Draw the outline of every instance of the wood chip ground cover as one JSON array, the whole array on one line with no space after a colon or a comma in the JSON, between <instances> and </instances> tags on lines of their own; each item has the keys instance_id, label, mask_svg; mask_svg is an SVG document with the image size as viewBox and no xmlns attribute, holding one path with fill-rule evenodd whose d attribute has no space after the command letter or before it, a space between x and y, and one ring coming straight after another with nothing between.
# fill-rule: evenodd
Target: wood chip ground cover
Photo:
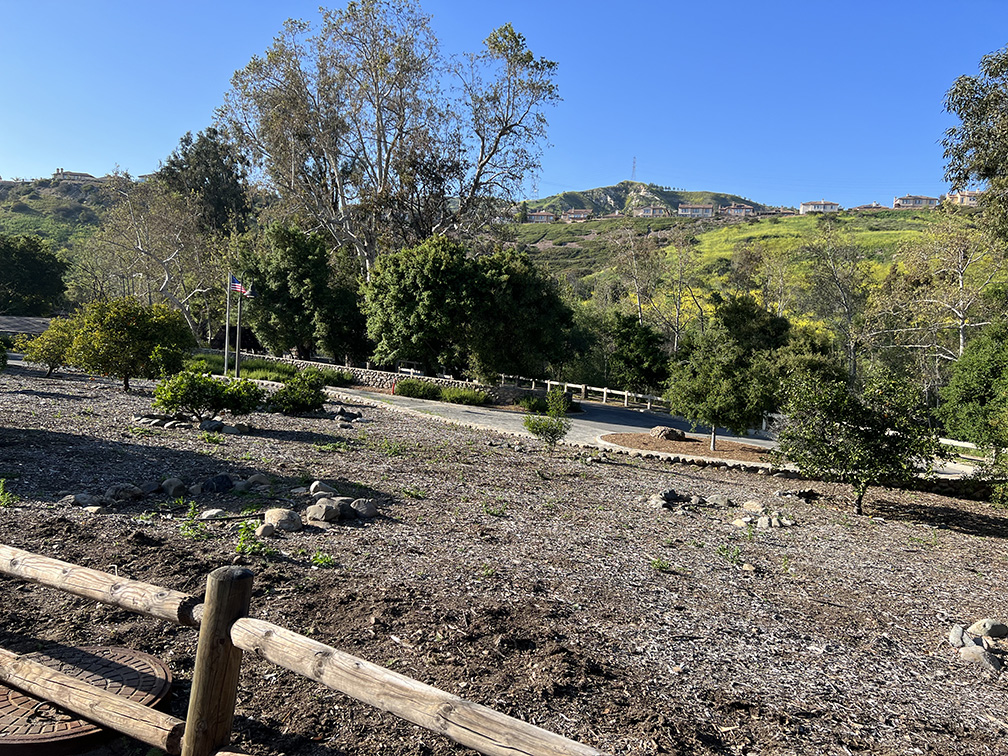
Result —
<instances>
[{"instance_id":1,"label":"wood chip ground cover","mask_svg":"<svg viewBox=\"0 0 1008 756\"><path fill-rule=\"evenodd\" d=\"M253 614L459 695L615 754L1006 753L1008 747L1008 679L962 661L945 640L951 623L1008 615L1008 513L986 504L914 492L871 490L863 518L849 512L849 489L611 454L606 463L585 463L585 451L561 448L552 454L533 442L397 413L390 408L358 407L367 421L345 430L333 416L296 418L254 413L250 435L217 437L196 431L142 427L130 418L150 409L151 384L124 395L111 381L74 375L46 379L38 371L14 367L0 374L0 476L18 500L0 508L2 543L198 595L210 570L241 558L256 573ZM444 754L466 752L445 740L247 655L243 664L234 742L251 754ZM0 646L26 652L54 643L128 645L167 661L177 681L170 711L184 717L196 632L2 577L0 584ZM318 478L334 483L341 493L381 499L379 519L307 530L267 541L274 554L237 556L238 521L209 525L205 538L188 537L181 528L191 501L237 514L288 504L303 512L309 499L289 492ZM59 502L65 493L101 494L112 485L178 478L196 483L219 473L268 475L271 490L245 494L206 494L173 501L158 493L95 516ZM763 532L731 525L752 498L789 514L796 526ZM647 503L650 495L670 488L687 495L727 494L733 505L670 511ZM810 503L776 493L811 487L822 495Z\"/></svg>"}]
</instances>

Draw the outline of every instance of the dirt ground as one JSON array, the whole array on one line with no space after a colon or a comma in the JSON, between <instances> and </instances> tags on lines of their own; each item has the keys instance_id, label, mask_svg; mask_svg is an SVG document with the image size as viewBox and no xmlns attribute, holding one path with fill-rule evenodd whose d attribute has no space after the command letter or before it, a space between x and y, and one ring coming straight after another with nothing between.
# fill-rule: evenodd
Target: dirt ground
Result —
<instances>
[{"instance_id":1,"label":"dirt ground","mask_svg":"<svg viewBox=\"0 0 1008 756\"><path fill-rule=\"evenodd\" d=\"M547 450L533 442L363 406L364 421L341 429L330 404L327 417L248 416L251 433L239 437L139 426L131 417L150 408L150 383L125 394L111 381L72 375L45 379L39 371L14 367L0 374L0 476L15 499L0 508L0 541L12 546L198 595L208 572L223 564L246 563L256 573L251 613L430 684L614 754L1005 754L1008 750L1008 678L963 661L945 639L952 624L1008 614L1008 513L984 503L882 489L869 490L863 517L851 514L849 490L834 486L608 454L606 462L591 462L585 449ZM251 754L410 754L430 756L466 752L448 741L246 654L240 684L234 743ZM169 709L184 718L197 633L10 578L0 578L0 647L29 652L52 644L129 646L165 659L176 679ZM191 502L253 517L269 506L291 506L303 512L309 497L290 491L315 479L330 481L344 494L380 499L378 519L304 530L264 542L271 554L238 555L238 520L194 530L185 518ZM198 483L220 473L269 476L273 486L258 493L203 494L172 500L158 493L95 515L59 500L68 493L103 494L111 485L159 482L170 475ZM765 532L731 525L753 498L785 513L796 525ZM647 500L668 488L688 496L726 493L731 506L663 509ZM787 493L810 488L819 494L806 502ZM144 755L148 749L126 742L119 752Z\"/></svg>"},{"instance_id":2,"label":"dirt ground","mask_svg":"<svg viewBox=\"0 0 1008 756\"><path fill-rule=\"evenodd\" d=\"M666 452L671 454L705 458L731 460L750 463L755 462L770 463L775 461L773 454L768 450L755 445L718 438L715 451L710 449L709 437L699 438L688 437L680 441L662 439L654 437L647 433L615 433L602 436L603 441L627 448L648 451Z\"/></svg>"}]
</instances>

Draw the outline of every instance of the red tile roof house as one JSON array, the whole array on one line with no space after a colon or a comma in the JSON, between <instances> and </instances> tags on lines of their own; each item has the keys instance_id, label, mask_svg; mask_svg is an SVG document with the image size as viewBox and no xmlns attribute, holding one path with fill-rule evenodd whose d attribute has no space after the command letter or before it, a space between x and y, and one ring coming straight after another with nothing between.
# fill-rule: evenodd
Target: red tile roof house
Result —
<instances>
[{"instance_id":1,"label":"red tile roof house","mask_svg":"<svg viewBox=\"0 0 1008 756\"><path fill-rule=\"evenodd\" d=\"M732 217L744 217L755 213L754 208L751 206L739 203L733 203L733 204L721 207L719 210L720 214Z\"/></svg>"},{"instance_id":2,"label":"red tile roof house","mask_svg":"<svg viewBox=\"0 0 1008 756\"><path fill-rule=\"evenodd\" d=\"M568 222L582 221L591 217L591 211L584 208L571 208L563 212L561 218L563 221Z\"/></svg>"},{"instance_id":3,"label":"red tile roof house","mask_svg":"<svg viewBox=\"0 0 1008 756\"><path fill-rule=\"evenodd\" d=\"M939 198L915 195L906 195L902 197L895 197L892 204L893 209L933 209L938 207L939 202Z\"/></svg>"},{"instance_id":4,"label":"red tile roof house","mask_svg":"<svg viewBox=\"0 0 1008 756\"><path fill-rule=\"evenodd\" d=\"M714 213L714 204L679 204L677 212L678 216L695 217L713 217Z\"/></svg>"},{"instance_id":5,"label":"red tile roof house","mask_svg":"<svg viewBox=\"0 0 1008 756\"><path fill-rule=\"evenodd\" d=\"M834 202L829 202L823 199L819 201L802 202L799 209L799 214L802 215L813 212L839 212L839 204Z\"/></svg>"},{"instance_id":6,"label":"red tile roof house","mask_svg":"<svg viewBox=\"0 0 1008 756\"><path fill-rule=\"evenodd\" d=\"M528 222L531 223L551 223L555 221L556 217L552 212L546 211L532 211L527 214Z\"/></svg>"},{"instance_id":7,"label":"red tile roof house","mask_svg":"<svg viewBox=\"0 0 1008 756\"><path fill-rule=\"evenodd\" d=\"M634 209L633 214L636 217L668 217L671 213L667 207L658 205L651 205Z\"/></svg>"}]
</instances>

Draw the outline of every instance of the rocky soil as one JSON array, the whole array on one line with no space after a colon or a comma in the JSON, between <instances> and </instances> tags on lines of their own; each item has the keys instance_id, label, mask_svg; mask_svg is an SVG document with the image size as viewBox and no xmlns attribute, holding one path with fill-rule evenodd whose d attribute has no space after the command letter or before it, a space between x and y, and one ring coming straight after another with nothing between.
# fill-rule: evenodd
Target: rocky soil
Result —
<instances>
[{"instance_id":1,"label":"rocky soil","mask_svg":"<svg viewBox=\"0 0 1008 756\"><path fill-rule=\"evenodd\" d=\"M987 643L987 655L960 652L950 641L951 627L1008 615L1008 513L984 503L882 489L869 491L864 516L851 515L848 489L609 453L602 462L583 449L548 451L532 442L347 403L364 417L348 424L331 403L325 416L296 418L254 413L244 435L142 425L132 418L150 410L151 386L143 383L126 395L111 381L74 375L44 379L38 371L13 367L0 374L0 477L6 481L0 514L0 543L198 595L209 570L239 560L257 575L251 613L438 687L615 754L1005 754L1008 750L1008 676L995 670L1008 653L1007 641L966 635L965 642ZM464 751L450 742L246 654L241 679L234 741L250 754L450 754ZM184 717L197 633L8 578L0 578L0 646L28 652L53 644L130 646L164 658L176 678L170 710ZM239 519L199 521L188 515L214 508L257 522L267 508L286 507L304 514L314 498L304 489L317 479L328 482L340 495L376 501L378 513L256 539ZM731 524L756 508L754 501L795 524L766 530ZM188 491L223 473L243 482L262 474L269 483L218 493ZM171 477L185 482L185 491L138 494ZM90 513L70 496L97 496ZM121 752L144 754L147 749L120 743Z\"/></svg>"}]
</instances>

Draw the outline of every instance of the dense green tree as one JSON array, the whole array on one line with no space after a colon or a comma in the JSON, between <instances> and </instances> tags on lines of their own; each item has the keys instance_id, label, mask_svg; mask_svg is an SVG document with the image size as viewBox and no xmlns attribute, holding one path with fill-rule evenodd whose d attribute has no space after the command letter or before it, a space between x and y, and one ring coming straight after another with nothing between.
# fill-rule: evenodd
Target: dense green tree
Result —
<instances>
[{"instance_id":1,"label":"dense green tree","mask_svg":"<svg viewBox=\"0 0 1008 756\"><path fill-rule=\"evenodd\" d=\"M64 289L62 277L65 266L40 237L32 235L11 236L0 233L0 314L35 315L47 315L57 306L63 295Z\"/></svg>"},{"instance_id":2,"label":"dense green tree","mask_svg":"<svg viewBox=\"0 0 1008 756\"><path fill-rule=\"evenodd\" d=\"M434 237L415 247L389 253L380 258L363 290L368 334L375 344L374 360L387 365L402 361L416 361L431 367L441 366L448 370L461 370L468 365L470 337L476 316L484 311L474 266L467 257L465 248L459 243L443 237Z\"/></svg>"},{"instance_id":3,"label":"dense green tree","mask_svg":"<svg viewBox=\"0 0 1008 756\"><path fill-rule=\"evenodd\" d=\"M366 348L364 336L365 325L357 297L356 267L352 257L341 250L330 251L325 237L304 232L293 226L277 224L270 227L253 242L244 246L239 255L244 280L254 286L255 298L246 304L248 320L259 339L277 355L293 350L301 359L309 359L319 347L335 358L362 356Z\"/></svg>"},{"instance_id":4,"label":"dense green tree","mask_svg":"<svg viewBox=\"0 0 1008 756\"><path fill-rule=\"evenodd\" d=\"M968 343L961 358L954 364L949 383L942 388L938 416L943 421L946 433L956 439L971 442L985 448L991 448L999 455L1001 449L1008 445L1008 322L1002 321L989 326Z\"/></svg>"},{"instance_id":5,"label":"dense green tree","mask_svg":"<svg viewBox=\"0 0 1008 756\"><path fill-rule=\"evenodd\" d=\"M717 427L723 427L742 435L750 428L759 425L766 413L775 409L777 397L776 387L779 373L775 358L776 351L788 344L790 328L789 321L764 310L752 297L744 296L719 301L709 326L701 333L695 334L681 352L681 358L672 365L667 396L673 411L695 424L707 424L711 431L710 449L715 451Z\"/></svg>"},{"instance_id":6,"label":"dense green tree","mask_svg":"<svg viewBox=\"0 0 1008 756\"><path fill-rule=\"evenodd\" d=\"M870 377L862 390L853 389L846 380L832 381L806 375L795 381L789 388L789 399L783 411L784 418L778 430L781 452L805 474L852 485L855 494L854 509L857 514L862 514L862 502L869 485L900 484L913 479L920 469L930 470L940 449L936 434L929 422L929 414L918 389L906 381L887 375Z\"/></svg>"},{"instance_id":7,"label":"dense green tree","mask_svg":"<svg viewBox=\"0 0 1008 756\"><path fill-rule=\"evenodd\" d=\"M987 220L1002 236L1008 236L1008 46L984 56L980 62L980 73L975 76L961 75L945 95L945 110L960 120L959 124L948 129L942 142L946 161L945 177L954 192L976 186L986 186L980 202Z\"/></svg>"},{"instance_id":8,"label":"dense green tree","mask_svg":"<svg viewBox=\"0 0 1008 756\"><path fill-rule=\"evenodd\" d=\"M647 324L640 324L636 317L614 313L606 327L607 337L611 339L612 351L609 357L608 377L612 385L636 392L660 391L669 377L669 360L664 337Z\"/></svg>"},{"instance_id":9,"label":"dense green tree","mask_svg":"<svg viewBox=\"0 0 1008 756\"><path fill-rule=\"evenodd\" d=\"M478 287L475 304L479 310L469 342L472 364L478 374L487 377L500 373L534 376L546 375L548 366L564 360L573 323L573 313L561 296L556 282L533 263L527 254L506 250L475 258L475 275Z\"/></svg>"},{"instance_id":10,"label":"dense green tree","mask_svg":"<svg viewBox=\"0 0 1008 756\"><path fill-rule=\"evenodd\" d=\"M116 300L92 302L84 308L76 319L78 326L68 353L68 362L85 370L122 379L124 390L130 391L130 380L135 377L157 378L181 370L183 355L196 344L182 314L162 302L147 307L128 297Z\"/></svg>"},{"instance_id":11,"label":"dense green tree","mask_svg":"<svg viewBox=\"0 0 1008 756\"><path fill-rule=\"evenodd\" d=\"M233 231L241 233L247 229L251 218L246 172L236 149L223 132L211 126L194 137L190 131L182 137L178 146L155 174L171 191L194 198L193 208L198 214L198 223L203 233L210 234Z\"/></svg>"}]
</instances>

